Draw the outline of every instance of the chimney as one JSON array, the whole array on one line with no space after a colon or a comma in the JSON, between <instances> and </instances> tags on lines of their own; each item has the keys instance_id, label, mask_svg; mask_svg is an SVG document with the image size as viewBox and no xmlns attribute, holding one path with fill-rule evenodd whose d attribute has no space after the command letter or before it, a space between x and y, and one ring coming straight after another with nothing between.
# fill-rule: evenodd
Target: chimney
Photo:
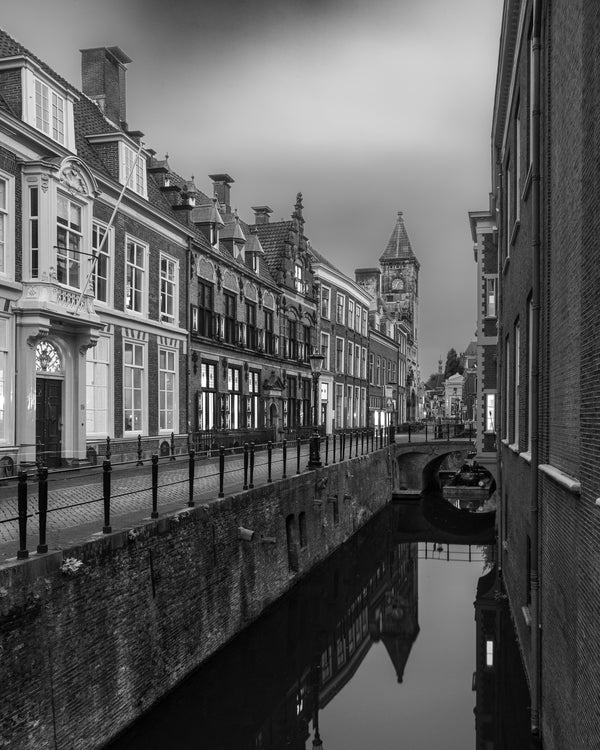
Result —
<instances>
[{"instance_id":1,"label":"chimney","mask_svg":"<svg viewBox=\"0 0 600 750\"><path fill-rule=\"evenodd\" d=\"M273 211L270 207L265 205L266 206L256 206L251 208L255 214L255 225L269 224L269 214L273 213Z\"/></svg>"},{"instance_id":2,"label":"chimney","mask_svg":"<svg viewBox=\"0 0 600 750\"><path fill-rule=\"evenodd\" d=\"M230 193L230 186L235 180L227 174L215 174L208 177L213 181L213 192L219 203L219 209L222 213L231 214Z\"/></svg>"},{"instance_id":3,"label":"chimney","mask_svg":"<svg viewBox=\"0 0 600 750\"><path fill-rule=\"evenodd\" d=\"M82 89L85 94L97 103L107 117L119 126L127 131L126 112L126 65L132 61L117 47L101 47L80 50L82 56L81 60L82 68Z\"/></svg>"}]
</instances>

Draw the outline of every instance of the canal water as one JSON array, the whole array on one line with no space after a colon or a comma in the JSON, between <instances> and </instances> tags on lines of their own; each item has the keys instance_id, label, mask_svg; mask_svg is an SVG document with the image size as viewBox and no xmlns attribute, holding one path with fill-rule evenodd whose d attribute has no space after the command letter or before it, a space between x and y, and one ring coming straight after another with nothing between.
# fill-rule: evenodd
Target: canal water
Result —
<instances>
[{"instance_id":1,"label":"canal water","mask_svg":"<svg viewBox=\"0 0 600 750\"><path fill-rule=\"evenodd\" d=\"M225 647L134 726L109 746L111 750L216 748L220 750L361 750L366 747L382 750L428 750L439 745L449 750L529 748L529 698L507 606L497 587L493 547L473 547L412 540L402 528L404 515L391 503L349 541L266 612L263 617Z\"/></svg>"}]
</instances>

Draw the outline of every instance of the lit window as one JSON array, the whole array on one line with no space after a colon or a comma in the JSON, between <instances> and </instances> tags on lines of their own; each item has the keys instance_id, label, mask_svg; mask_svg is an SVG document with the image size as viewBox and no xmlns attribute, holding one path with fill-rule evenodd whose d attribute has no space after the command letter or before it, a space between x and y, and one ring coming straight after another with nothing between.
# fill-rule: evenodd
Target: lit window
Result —
<instances>
[{"instance_id":1,"label":"lit window","mask_svg":"<svg viewBox=\"0 0 600 750\"><path fill-rule=\"evenodd\" d=\"M491 640L486 640L486 667L492 667L494 662L494 642Z\"/></svg>"},{"instance_id":2,"label":"lit window","mask_svg":"<svg viewBox=\"0 0 600 750\"><path fill-rule=\"evenodd\" d=\"M216 417L217 413L217 395L215 389L215 364L201 363L201 386L202 390L198 393L197 406L197 422L199 430L209 430L215 428L217 425Z\"/></svg>"},{"instance_id":3,"label":"lit window","mask_svg":"<svg viewBox=\"0 0 600 750\"><path fill-rule=\"evenodd\" d=\"M34 79L35 83L35 127L42 132L48 135L54 140L62 144L65 142L65 101L63 97L59 95L38 79Z\"/></svg>"},{"instance_id":4,"label":"lit window","mask_svg":"<svg viewBox=\"0 0 600 750\"><path fill-rule=\"evenodd\" d=\"M160 321L172 324L176 323L176 318L175 314L177 294L177 265L175 261L164 256L161 256L160 263Z\"/></svg>"},{"instance_id":5,"label":"lit window","mask_svg":"<svg viewBox=\"0 0 600 750\"><path fill-rule=\"evenodd\" d=\"M159 349L159 429L162 431L174 431L176 427L177 378L176 377L176 352L173 350L163 349Z\"/></svg>"},{"instance_id":6,"label":"lit window","mask_svg":"<svg viewBox=\"0 0 600 750\"><path fill-rule=\"evenodd\" d=\"M141 432L143 428L144 382L145 350L143 345L125 341L124 348L124 373L123 386L124 408L124 431L129 432L133 431Z\"/></svg>"},{"instance_id":7,"label":"lit window","mask_svg":"<svg viewBox=\"0 0 600 750\"><path fill-rule=\"evenodd\" d=\"M301 293L305 293L305 286L302 277L302 266L299 264L295 264L295 276L294 274L295 282L295 288L297 292Z\"/></svg>"},{"instance_id":8,"label":"lit window","mask_svg":"<svg viewBox=\"0 0 600 750\"><path fill-rule=\"evenodd\" d=\"M485 313L486 317L496 317L496 290L497 278L485 278Z\"/></svg>"},{"instance_id":9,"label":"lit window","mask_svg":"<svg viewBox=\"0 0 600 750\"><path fill-rule=\"evenodd\" d=\"M80 288L81 251L82 237L81 207L66 197L59 194L57 202L57 280L61 283L76 288Z\"/></svg>"},{"instance_id":10,"label":"lit window","mask_svg":"<svg viewBox=\"0 0 600 750\"><path fill-rule=\"evenodd\" d=\"M110 339L106 337L100 337L96 345L87 350L86 367L86 434L94 434L109 435L109 389Z\"/></svg>"},{"instance_id":11,"label":"lit window","mask_svg":"<svg viewBox=\"0 0 600 750\"><path fill-rule=\"evenodd\" d=\"M485 397L486 408L485 421L485 428L487 432L494 432L495 428L495 394L486 394Z\"/></svg>"},{"instance_id":12,"label":"lit window","mask_svg":"<svg viewBox=\"0 0 600 750\"><path fill-rule=\"evenodd\" d=\"M128 240L126 244L126 284L125 309L133 312L144 313L145 260L146 252L146 246L132 240Z\"/></svg>"}]
</instances>

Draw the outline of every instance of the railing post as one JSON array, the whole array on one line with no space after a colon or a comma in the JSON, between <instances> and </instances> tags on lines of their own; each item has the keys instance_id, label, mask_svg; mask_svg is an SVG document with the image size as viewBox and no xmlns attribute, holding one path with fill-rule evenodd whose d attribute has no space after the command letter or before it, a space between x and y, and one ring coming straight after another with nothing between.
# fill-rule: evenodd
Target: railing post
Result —
<instances>
[{"instance_id":1,"label":"railing post","mask_svg":"<svg viewBox=\"0 0 600 750\"><path fill-rule=\"evenodd\" d=\"M388 428L389 438L389 443L390 445L394 444L395 440L395 426L390 424Z\"/></svg>"},{"instance_id":2,"label":"railing post","mask_svg":"<svg viewBox=\"0 0 600 750\"><path fill-rule=\"evenodd\" d=\"M141 466L143 465L142 456L142 447L141 434L138 434L137 443L137 461L136 466Z\"/></svg>"},{"instance_id":3,"label":"railing post","mask_svg":"<svg viewBox=\"0 0 600 750\"><path fill-rule=\"evenodd\" d=\"M255 443L253 440L250 445L250 468L249 487L250 489L254 488L254 476L255 454Z\"/></svg>"},{"instance_id":4,"label":"railing post","mask_svg":"<svg viewBox=\"0 0 600 750\"><path fill-rule=\"evenodd\" d=\"M300 466L301 446L301 442L300 437L297 437L297 469L296 474L300 474Z\"/></svg>"},{"instance_id":5,"label":"railing post","mask_svg":"<svg viewBox=\"0 0 600 750\"><path fill-rule=\"evenodd\" d=\"M111 456L111 440L109 436L107 436L106 441L106 448L105 455L107 460L110 460Z\"/></svg>"},{"instance_id":6,"label":"railing post","mask_svg":"<svg viewBox=\"0 0 600 750\"><path fill-rule=\"evenodd\" d=\"M219 448L219 491L218 495L219 499L224 497L224 478L225 456L225 449L222 444Z\"/></svg>"},{"instance_id":7,"label":"railing post","mask_svg":"<svg viewBox=\"0 0 600 750\"><path fill-rule=\"evenodd\" d=\"M349 434L349 459L353 458L352 457L352 444L353 434L352 429Z\"/></svg>"},{"instance_id":8,"label":"railing post","mask_svg":"<svg viewBox=\"0 0 600 750\"><path fill-rule=\"evenodd\" d=\"M364 442L365 436L365 432L364 428L361 432L361 455L365 454L364 453Z\"/></svg>"},{"instance_id":9,"label":"railing post","mask_svg":"<svg viewBox=\"0 0 600 750\"><path fill-rule=\"evenodd\" d=\"M332 459L332 463L336 463L336 442L337 438L336 433L333 433L333 448Z\"/></svg>"},{"instance_id":10,"label":"railing post","mask_svg":"<svg viewBox=\"0 0 600 750\"><path fill-rule=\"evenodd\" d=\"M17 559L26 559L29 555L27 548L27 471L19 471L18 476L18 515L19 537L19 549L17 553Z\"/></svg>"},{"instance_id":11,"label":"railing post","mask_svg":"<svg viewBox=\"0 0 600 750\"><path fill-rule=\"evenodd\" d=\"M194 498L194 488L195 466L195 453L194 449L190 448L189 451L188 479L188 488L189 492L188 503L187 502L188 507L194 507L195 503Z\"/></svg>"},{"instance_id":12,"label":"railing post","mask_svg":"<svg viewBox=\"0 0 600 750\"><path fill-rule=\"evenodd\" d=\"M175 455L175 441L174 432L171 432L170 447L170 461L174 461L176 460Z\"/></svg>"},{"instance_id":13,"label":"railing post","mask_svg":"<svg viewBox=\"0 0 600 750\"><path fill-rule=\"evenodd\" d=\"M268 472L267 483L272 483L272 441L268 441L267 448L267 458Z\"/></svg>"},{"instance_id":14,"label":"railing post","mask_svg":"<svg viewBox=\"0 0 600 750\"><path fill-rule=\"evenodd\" d=\"M104 516L103 533L111 533L110 516L111 490L111 464L110 460L106 459L103 462L103 508Z\"/></svg>"},{"instance_id":15,"label":"railing post","mask_svg":"<svg viewBox=\"0 0 600 750\"><path fill-rule=\"evenodd\" d=\"M329 437L327 434L325 437L325 464L327 467L328 463L329 445Z\"/></svg>"},{"instance_id":16,"label":"railing post","mask_svg":"<svg viewBox=\"0 0 600 750\"><path fill-rule=\"evenodd\" d=\"M155 520L159 516L157 508L158 500L158 455L153 453L151 458L152 464L151 468L152 482L152 507L151 518Z\"/></svg>"},{"instance_id":17,"label":"railing post","mask_svg":"<svg viewBox=\"0 0 600 750\"><path fill-rule=\"evenodd\" d=\"M248 452L248 443L246 442L243 447L243 490L248 490L248 461L249 457Z\"/></svg>"},{"instance_id":18,"label":"railing post","mask_svg":"<svg viewBox=\"0 0 600 750\"><path fill-rule=\"evenodd\" d=\"M46 541L47 510L48 502L48 469L42 464L38 469L38 502L39 524L39 542L37 548L37 553L45 553L49 550Z\"/></svg>"},{"instance_id":19,"label":"railing post","mask_svg":"<svg viewBox=\"0 0 600 750\"><path fill-rule=\"evenodd\" d=\"M283 437L282 444L282 458L283 468L282 477L284 480L287 476L286 472L287 452L287 440Z\"/></svg>"}]
</instances>

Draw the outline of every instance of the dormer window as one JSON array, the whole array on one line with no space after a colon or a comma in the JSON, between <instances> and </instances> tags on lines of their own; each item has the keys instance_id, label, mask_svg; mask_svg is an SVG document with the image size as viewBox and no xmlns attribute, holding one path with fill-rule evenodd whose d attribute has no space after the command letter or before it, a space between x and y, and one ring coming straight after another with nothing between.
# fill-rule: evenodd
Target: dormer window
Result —
<instances>
[{"instance_id":1,"label":"dormer window","mask_svg":"<svg viewBox=\"0 0 600 750\"><path fill-rule=\"evenodd\" d=\"M58 94L37 78L34 79L35 91L35 127L49 136L59 143L64 144L65 140L65 101L63 97Z\"/></svg>"},{"instance_id":2,"label":"dormer window","mask_svg":"<svg viewBox=\"0 0 600 750\"><path fill-rule=\"evenodd\" d=\"M143 197L147 197L146 176L146 158L141 152L139 153L126 143L120 141L119 146L119 158L120 174L119 181L135 192Z\"/></svg>"},{"instance_id":3,"label":"dormer window","mask_svg":"<svg viewBox=\"0 0 600 750\"><path fill-rule=\"evenodd\" d=\"M295 288L298 293L305 293L305 288L304 283L302 277L302 265L297 263L295 266Z\"/></svg>"}]
</instances>

